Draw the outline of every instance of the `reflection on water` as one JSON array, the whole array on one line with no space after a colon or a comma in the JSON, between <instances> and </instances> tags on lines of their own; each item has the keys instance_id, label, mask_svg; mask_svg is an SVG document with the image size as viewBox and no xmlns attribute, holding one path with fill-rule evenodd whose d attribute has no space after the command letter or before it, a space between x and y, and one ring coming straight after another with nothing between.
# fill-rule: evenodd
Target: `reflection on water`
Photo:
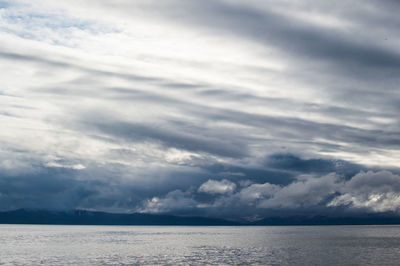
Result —
<instances>
[{"instance_id":1,"label":"reflection on water","mask_svg":"<svg viewBox=\"0 0 400 266\"><path fill-rule=\"evenodd\" d=\"M36 225L0 225L0 264L13 265L36 265L41 264L52 265L75 264L95 265L106 264L219 264L294 265L398 265L400 258L400 226L340 226L234 227L136 226L58 226Z\"/></svg>"}]
</instances>

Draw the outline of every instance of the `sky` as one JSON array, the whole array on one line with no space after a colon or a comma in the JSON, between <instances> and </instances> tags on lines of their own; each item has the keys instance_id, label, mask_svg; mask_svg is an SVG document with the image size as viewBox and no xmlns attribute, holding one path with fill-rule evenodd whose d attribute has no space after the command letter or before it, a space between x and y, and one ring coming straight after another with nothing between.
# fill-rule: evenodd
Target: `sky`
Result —
<instances>
[{"instance_id":1,"label":"sky","mask_svg":"<svg viewBox=\"0 0 400 266\"><path fill-rule=\"evenodd\" d=\"M142 1L71 0L67 1L35 0L0 0L0 211L24 208L59 210L81 209L125 213L135 212L215 217L233 219L255 220L271 216L306 215L359 215L383 213L398 215L400 211L400 46L400 2L394 1L362 0L329 2L325 1L215 0L189 1L184 0Z\"/></svg>"}]
</instances>

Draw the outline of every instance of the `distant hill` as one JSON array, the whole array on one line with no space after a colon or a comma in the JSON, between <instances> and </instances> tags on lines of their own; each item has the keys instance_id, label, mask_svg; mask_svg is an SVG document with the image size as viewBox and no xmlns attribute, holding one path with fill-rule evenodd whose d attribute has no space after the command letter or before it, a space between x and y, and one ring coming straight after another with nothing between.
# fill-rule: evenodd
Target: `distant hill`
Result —
<instances>
[{"instance_id":1,"label":"distant hill","mask_svg":"<svg viewBox=\"0 0 400 266\"><path fill-rule=\"evenodd\" d=\"M400 224L400 217L397 217L385 214L375 214L373 215L366 215L358 217L338 217L316 216L304 216L282 217L271 217L256 221L251 225L381 225Z\"/></svg>"},{"instance_id":2,"label":"distant hill","mask_svg":"<svg viewBox=\"0 0 400 266\"><path fill-rule=\"evenodd\" d=\"M389 214L383 214L365 215L361 217L338 217L316 216L269 217L253 222L243 223L214 218L198 217L187 217L168 215L147 214L139 213L126 214L99 212L80 210L62 211L32 210L21 209L13 211L0 212L0 224L43 224L66 225L176 225L199 226L230 226L234 225L255 226L309 225L369 225L400 224L400 218Z\"/></svg>"},{"instance_id":3,"label":"distant hill","mask_svg":"<svg viewBox=\"0 0 400 266\"><path fill-rule=\"evenodd\" d=\"M239 225L237 223L221 219L198 217L184 217L168 215L142 214L143 213L124 214L120 214L100 212L95 212L82 210L64 211L31 210L21 209L17 210L4 212L0 212L0 224L44 224L67 225Z\"/></svg>"}]
</instances>

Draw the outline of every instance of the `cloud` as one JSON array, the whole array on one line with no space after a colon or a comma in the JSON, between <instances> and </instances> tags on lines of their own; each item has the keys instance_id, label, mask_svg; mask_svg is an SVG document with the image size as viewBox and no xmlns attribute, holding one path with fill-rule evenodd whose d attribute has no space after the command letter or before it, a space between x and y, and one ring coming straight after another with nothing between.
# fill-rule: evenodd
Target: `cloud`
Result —
<instances>
[{"instance_id":1,"label":"cloud","mask_svg":"<svg viewBox=\"0 0 400 266\"><path fill-rule=\"evenodd\" d=\"M241 202L247 202L251 204L260 200L261 200L272 197L280 188L279 186L268 183L263 183L265 184L253 184L240 190L240 191L237 195Z\"/></svg>"},{"instance_id":2,"label":"cloud","mask_svg":"<svg viewBox=\"0 0 400 266\"><path fill-rule=\"evenodd\" d=\"M388 171L383 171L375 172L370 171L366 172L361 172L355 176L341 187L341 195L334 198L327 206L347 206L348 208L363 209L374 212L386 212L390 211L394 212L398 212L400 207L400 175L394 174Z\"/></svg>"},{"instance_id":3,"label":"cloud","mask_svg":"<svg viewBox=\"0 0 400 266\"><path fill-rule=\"evenodd\" d=\"M259 207L264 208L285 208L289 209L302 208L306 208L312 206L316 206L320 204L329 197L335 194L339 186L337 183L337 178L334 174L330 174L322 177L307 177L303 180L296 181L289 185L281 189L274 194L271 198L267 199L260 203Z\"/></svg>"},{"instance_id":4,"label":"cloud","mask_svg":"<svg viewBox=\"0 0 400 266\"><path fill-rule=\"evenodd\" d=\"M246 146L240 142L235 142L232 140L225 140L220 137L222 136L202 136L200 132L187 130L184 132L176 130L179 126L176 126L172 131L164 127L161 131L158 125L153 126L144 124L123 122L119 123L114 120L113 122L101 123L96 123L95 127L101 131L114 137L125 139L129 141L138 142L149 140L162 143L165 146L189 151L200 152L204 152L219 156L238 157L246 156Z\"/></svg>"},{"instance_id":5,"label":"cloud","mask_svg":"<svg viewBox=\"0 0 400 266\"><path fill-rule=\"evenodd\" d=\"M149 200L145 201L142 209L139 209L140 212L153 213L164 213L182 211L194 209L198 204L195 200L190 197L190 195L179 190L174 190L176 191L169 192L164 198L154 197Z\"/></svg>"},{"instance_id":6,"label":"cloud","mask_svg":"<svg viewBox=\"0 0 400 266\"><path fill-rule=\"evenodd\" d=\"M363 170L363 166L348 162L343 160L331 159L303 159L299 157L292 154L274 154L267 157L265 161L266 166L273 169L284 169L296 172L302 174L324 174L335 173L349 178L353 176L357 173Z\"/></svg>"},{"instance_id":7,"label":"cloud","mask_svg":"<svg viewBox=\"0 0 400 266\"><path fill-rule=\"evenodd\" d=\"M201 185L198 190L198 192L200 192L212 194L229 194L233 192L236 188L235 184L225 179L224 179L220 181L213 180L209 180Z\"/></svg>"},{"instance_id":8,"label":"cloud","mask_svg":"<svg viewBox=\"0 0 400 266\"><path fill-rule=\"evenodd\" d=\"M324 3L312 0L297 2L248 1L226 0L190 2L178 0L136 2L122 0L116 5L103 0L35 1L0 1L0 70L2 74L0 95L0 168L0 209L29 207L40 208L80 208L116 211L144 211L240 217L278 213L316 213L350 211L366 212L397 211L397 180L400 151L399 92L400 51L398 47L399 6L396 2L358 1L347 3Z\"/></svg>"},{"instance_id":9,"label":"cloud","mask_svg":"<svg viewBox=\"0 0 400 266\"><path fill-rule=\"evenodd\" d=\"M61 168L43 168L41 169L36 169L36 173L32 172L28 174L15 176L8 176L3 173L0 177L0 209L6 210L22 208L47 209L69 209L74 208L80 204L84 199L96 194L96 184L98 181L93 182L76 179L77 174L76 170Z\"/></svg>"},{"instance_id":10,"label":"cloud","mask_svg":"<svg viewBox=\"0 0 400 266\"><path fill-rule=\"evenodd\" d=\"M144 202L142 211L174 213L197 213L214 216L246 219L255 215L262 217L278 215L307 215L311 213L315 215L344 215L348 214L357 215L361 213L391 213L397 216L400 206L400 176L386 170L376 171L360 172L350 178L346 179L333 173L322 176L304 175L297 176L297 180L287 185L276 185L268 183L248 183L241 187L237 187L235 183L224 179L220 181L209 180L199 186L196 193L192 188L186 191L173 191L162 197L156 197ZM210 193L210 198L199 197L197 193Z\"/></svg>"}]
</instances>

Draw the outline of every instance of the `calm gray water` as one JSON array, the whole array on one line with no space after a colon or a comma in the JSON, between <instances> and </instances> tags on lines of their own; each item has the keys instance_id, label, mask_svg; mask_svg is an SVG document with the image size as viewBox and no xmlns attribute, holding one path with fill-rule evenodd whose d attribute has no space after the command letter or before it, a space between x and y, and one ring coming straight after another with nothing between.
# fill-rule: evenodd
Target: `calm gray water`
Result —
<instances>
[{"instance_id":1,"label":"calm gray water","mask_svg":"<svg viewBox=\"0 0 400 266\"><path fill-rule=\"evenodd\" d=\"M133 226L56 226L34 225L0 225L0 264L9 265L82 265L129 264L152 265L156 264L187 265L217 264L291 265L400 265L400 226L350 226L270 227L201 227Z\"/></svg>"}]
</instances>

